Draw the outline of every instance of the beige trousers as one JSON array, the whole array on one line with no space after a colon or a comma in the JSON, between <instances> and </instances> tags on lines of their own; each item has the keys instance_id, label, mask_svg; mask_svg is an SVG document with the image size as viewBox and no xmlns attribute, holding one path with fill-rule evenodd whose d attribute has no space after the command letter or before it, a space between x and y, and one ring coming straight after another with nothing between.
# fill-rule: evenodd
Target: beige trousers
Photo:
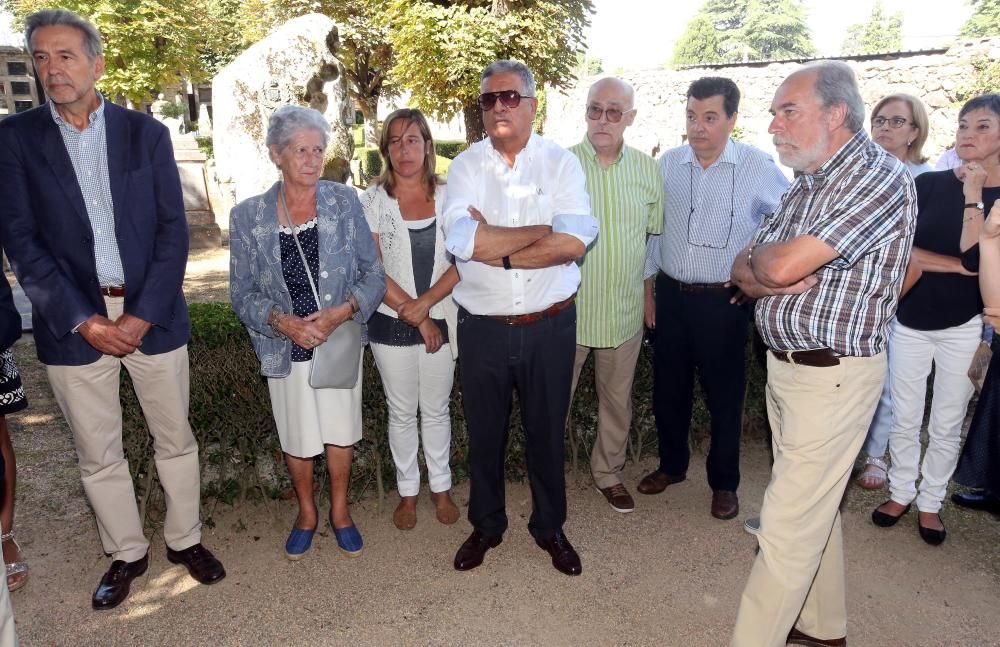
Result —
<instances>
[{"instance_id":1,"label":"beige trousers","mask_svg":"<svg viewBox=\"0 0 1000 647\"><path fill-rule=\"evenodd\" d=\"M642 344L642 330L635 336L615 348L593 348L577 344L571 390L571 394L575 392L583 365L592 350L595 355L595 381L598 400L598 422L597 435L591 456L591 473L597 488L607 488L621 483L620 474L625 465L627 445L632 416L632 389L636 364Z\"/></svg>"},{"instance_id":2,"label":"beige trousers","mask_svg":"<svg viewBox=\"0 0 1000 647\"><path fill-rule=\"evenodd\" d=\"M197 444L188 421L189 389L188 347L183 346L173 351L155 355L145 355L140 350L121 358L105 355L92 364L80 366L47 366L47 375L58 403L72 430L85 492L94 511L104 551L119 560L136 561L146 554L149 545L140 522L134 489L122 443L122 414L119 396L119 374L123 365L129 373L153 439L154 459L167 504L164 532L166 544L174 550L182 550L200 542L200 476ZM108 317L115 320L122 312L123 298L107 298Z\"/></svg>"},{"instance_id":3,"label":"beige trousers","mask_svg":"<svg viewBox=\"0 0 1000 647\"><path fill-rule=\"evenodd\" d=\"M783 647L793 626L811 636L823 639L837 639L847 634L843 549L839 507L856 457L877 405L886 373L886 356L842 358L840 366L820 368L784 363L769 353L766 396L774 454L774 465L761 510L760 548L741 599L731 646L736 647Z\"/></svg>"}]
</instances>

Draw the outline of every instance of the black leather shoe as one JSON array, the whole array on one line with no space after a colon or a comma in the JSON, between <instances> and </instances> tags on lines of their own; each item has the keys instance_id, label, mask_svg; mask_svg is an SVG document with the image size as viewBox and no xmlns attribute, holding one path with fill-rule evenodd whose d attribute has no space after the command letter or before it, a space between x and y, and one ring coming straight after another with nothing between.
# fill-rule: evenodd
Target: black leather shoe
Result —
<instances>
[{"instance_id":1,"label":"black leather shoe","mask_svg":"<svg viewBox=\"0 0 1000 647\"><path fill-rule=\"evenodd\" d=\"M928 528L921 525L918 519L918 531L920 536L924 542L930 545L935 546L942 544L946 537L946 530L943 526L940 530Z\"/></svg>"},{"instance_id":2,"label":"black leather shoe","mask_svg":"<svg viewBox=\"0 0 1000 647\"><path fill-rule=\"evenodd\" d=\"M951 497L952 502L961 507L971 509L985 511L996 515L1000 515L1000 497L995 496L985 490L976 490L965 492L956 492Z\"/></svg>"},{"instance_id":3,"label":"black leather shoe","mask_svg":"<svg viewBox=\"0 0 1000 647\"><path fill-rule=\"evenodd\" d=\"M788 645L797 645L809 647L846 647L847 644L846 637L831 639L819 639L808 635L793 628L788 636L786 643Z\"/></svg>"},{"instance_id":4,"label":"black leather shoe","mask_svg":"<svg viewBox=\"0 0 1000 647\"><path fill-rule=\"evenodd\" d=\"M95 591L92 598L92 607L96 610L104 610L111 609L117 606L129 596L131 581L145 573L148 567L148 554L133 562L126 562L122 560L114 560Z\"/></svg>"},{"instance_id":5,"label":"black leather shoe","mask_svg":"<svg viewBox=\"0 0 1000 647\"><path fill-rule=\"evenodd\" d=\"M548 552L551 557L552 563L555 568L566 575L579 575L582 571L582 567L580 559L578 555L564 534L560 532L545 540L536 539L536 544L540 547Z\"/></svg>"},{"instance_id":6,"label":"black leather shoe","mask_svg":"<svg viewBox=\"0 0 1000 647\"><path fill-rule=\"evenodd\" d=\"M200 583L208 585L218 582L226 576L226 572L221 562L206 548L200 543L179 551L167 548L167 558L171 563L182 564L187 568L191 576Z\"/></svg>"},{"instance_id":7,"label":"black leather shoe","mask_svg":"<svg viewBox=\"0 0 1000 647\"><path fill-rule=\"evenodd\" d=\"M911 507L911 504L906 506L902 512L896 517L880 511L879 508L886 503L883 503L873 511L871 517L874 524L885 528L894 526L899 520L903 516L908 513Z\"/></svg>"},{"instance_id":8,"label":"black leather shoe","mask_svg":"<svg viewBox=\"0 0 1000 647\"><path fill-rule=\"evenodd\" d=\"M470 570L477 567L482 564L486 552L502 543L502 536L488 536L484 535L475 529L460 547L454 559L454 569L461 571Z\"/></svg>"}]
</instances>

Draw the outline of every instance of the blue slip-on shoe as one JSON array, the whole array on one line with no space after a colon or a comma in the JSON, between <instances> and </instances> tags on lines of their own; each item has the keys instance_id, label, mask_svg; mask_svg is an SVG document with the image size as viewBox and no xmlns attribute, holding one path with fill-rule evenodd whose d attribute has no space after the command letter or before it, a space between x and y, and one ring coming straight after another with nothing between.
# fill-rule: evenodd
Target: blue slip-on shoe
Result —
<instances>
[{"instance_id":1,"label":"blue slip-on shoe","mask_svg":"<svg viewBox=\"0 0 1000 647\"><path fill-rule=\"evenodd\" d=\"M333 530L338 546L342 552L351 557L357 557L362 553L363 547L363 539L355 524L344 528L335 528L331 520L330 526Z\"/></svg>"},{"instance_id":2,"label":"blue slip-on shoe","mask_svg":"<svg viewBox=\"0 0 1000 647\"><path fill-rule=\"evenodd\" d=\"M309 549L316 529L301 529L293 526L285 545L286 557L291 561L299 561Z\"/></svg>"}]
</instances>

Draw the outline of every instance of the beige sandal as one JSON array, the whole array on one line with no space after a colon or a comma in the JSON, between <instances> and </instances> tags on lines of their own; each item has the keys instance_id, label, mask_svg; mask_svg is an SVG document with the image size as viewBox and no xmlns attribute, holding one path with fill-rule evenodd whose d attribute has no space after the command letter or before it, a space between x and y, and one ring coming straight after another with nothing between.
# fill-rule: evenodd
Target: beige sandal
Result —
<instances>
[{"instance_id":1,"label":"beige sandal","mask_svg":"<svg viewBox=\"0 0 1000 647\"><path fill-rule=\"evenodd\" d=\"M871 490L876 490L884 488L887 483L887 472L888 468L886 463L881 457L867 456L864 462L864 469L858 480L859 485L864 489Z\"/></svg>"},{"instance_id":2,"label":"beige sandal","mask_svg":"<svg viewBox=\"0 0 1000 647\"><path fill-rule=\"evenodd\" d=\"M21 548L14 535L14 531L12 529L10 532L0 535L0 542L12 541L17 550L18 556L18 560L9 563L5 563L6 569L7 584L9 592L13 592L24 586L27 582L29 569L27 563L20 559L21 555Z\"/></svg>"}]
</instances>

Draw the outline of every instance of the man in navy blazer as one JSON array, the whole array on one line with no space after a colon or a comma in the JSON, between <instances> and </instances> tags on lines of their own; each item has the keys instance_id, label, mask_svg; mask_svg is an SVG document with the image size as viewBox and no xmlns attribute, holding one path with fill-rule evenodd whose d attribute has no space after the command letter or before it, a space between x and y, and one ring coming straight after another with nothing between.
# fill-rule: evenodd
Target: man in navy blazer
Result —
<instances>
[{"instance_id":1,"label":"man in navy blazer","mask_svg":"<svg viewBox=\"0 0 1000 647\"><path fill-rule=\"evenodd\" d=\"M33 306L33 331L38 353L59 404L73 432L85 491L94 510L104 550L114 558L92 599L94 609L111 609L128 597L130 582L148 568L148 544L139 518L132 481L122 447L119 375L122 365L129 371L154 442L154 458L167 503L164 531L169 561L184 564L196 580L208 584L224 578L225 570L201 542L198 446L187 421L189 377L187 346L191 328L182 289L188 249L188 236L180 182L167 129L150 117L106 101L94 88L104 69L101 39L94 26L67 10L44 10L27 17L25 37L38 75L51 101L0 123L0 236L16 275Z\"/></svg>"}]
</instances>

